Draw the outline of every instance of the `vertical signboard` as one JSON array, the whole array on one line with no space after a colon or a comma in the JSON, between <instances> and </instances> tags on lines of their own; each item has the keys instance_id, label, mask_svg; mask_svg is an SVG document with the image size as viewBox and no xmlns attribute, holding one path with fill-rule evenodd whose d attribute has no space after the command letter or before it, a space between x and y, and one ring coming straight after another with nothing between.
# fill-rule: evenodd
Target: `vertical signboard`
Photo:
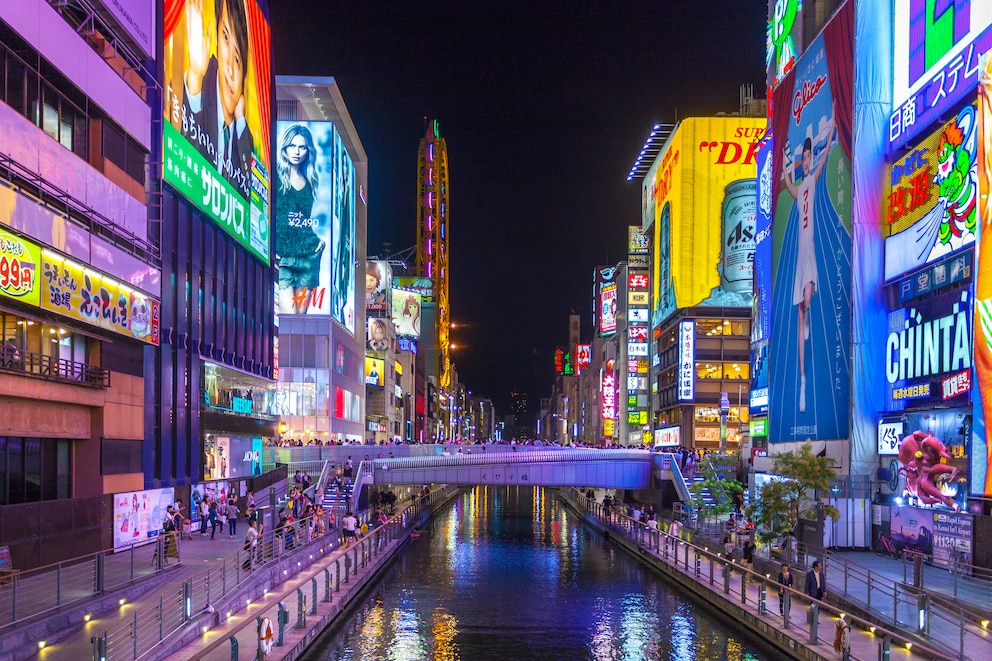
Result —
<instances>
[{"instance_id":1,"label":"vertical signboard","mask_svg":"<svg viewBox=\"0 0 992 661\"><path fill-rule=\"evenodd\" d=\"M393 276L391 266L387 260L367 260L366 265L365 304L368 316L375 317L388 316L390 309L390 295Z\"/></svg>"},{"instance_id":2,"label":"vertical signboard","mask_svg":"<svg viewBox=\"0 0 992 661\"><path fill-rule=\"evenodd\" d=\"M773 168L773 280L769 374L769 442L847 439L850 419L851 197L853 2L846 2L806 50L793 71L781 82L774 99L775 162Z\"/></svg>"},{"instance_id":3,"label":"vertical signboard","mask_svg":"<svg viewBox=\"0 0 992 661\"><path fill-rule=\"evenodd\" d=\"M355 168L339 132L332 122L300 121L278 121L277 164L275 190L276 253L279 267L279 294L280 314L330 315L353 334L355 330L355 293L354 272L355 250Z\"/></svg>"},{"instance_id":4,"label":"vertical signboard","mask_svg":"<svg viewBox=\"0 0 992 661\"><path fill-rule=\"evenodd\" d=\"M616 274L616 267L601 267L596 268L596 282L598 330L601 335L610 335L616 332L617 328L618 294L617 284L615 280Z\"/></svg>"},{"instance_id":5,"label":"vertical signboard","mask_svg":"<svg viewBox=\"0 0 992 661\"><path fill-rule=\"evenodd\" d=\"M771 331L772 241L772 176L774 144L771 131L762 140L758 148L755 233L754 278L752 298L751 372L750 413L758 415L768 414L768 350Z\"/></svg>"},{"instance_id":6,"label":"vertical signboard","mask_svg":"<svg viewBox=\"0 0 992 661\"><path fill-rule=\"evenodd\" d=\"M164 69L166 81L164 112L164 180L262 262L269 265L269 209L271 58L268 24L256 0L203 0L198 3L164 0Z\"/></svg>"},{"instance_id":7,"label":"vertical signboard","mask_svg":"<svg viewBox=\"0 0 992 661\"><path fill-rule=\"evenodd\" d=\"M992 53L988 53L981 59L980 68L978 107L978 136L979 228L976 251L974 330L974 420L971 453L971 494L977 496L992 497L992 444L988 437L988 426L992 418L992 147Z\"/></svg>"},{"instance_id":8,"label":"vertical signboard","mask_svg":"<svg viewBox=\"0 0 992 661\"><path fill-rule=\"evenodd\" d=\"M766 44L766 57L767 85L770 90L774 89L794 66L802 48L802 0L770 0Z\"/></svg>"},{"instance_id":9,"label":"vertical signboard","mask_svg":"<svg viewBox=\"0 0 992 661\"><path fill-rule=\"evenodd\" d=\"M679 344L678 355L678 401L690 401L694 399L694 354L695 322L691 320L680 321L678 328L678 340Z\"/></svg>"}]
</instances>

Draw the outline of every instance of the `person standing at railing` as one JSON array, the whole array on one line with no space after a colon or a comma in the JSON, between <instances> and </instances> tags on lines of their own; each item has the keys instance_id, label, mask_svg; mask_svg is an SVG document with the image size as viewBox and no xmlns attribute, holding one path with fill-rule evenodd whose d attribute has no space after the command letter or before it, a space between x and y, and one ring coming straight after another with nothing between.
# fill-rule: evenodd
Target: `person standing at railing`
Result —
<instances>
[{"instance_id":1,"label":"person standing at railing","mask_svg":"<svg viewBox=\"0 0 992 661\"><path fill-rule=\"evenodd\" d=\"M783 588L787 587L792 588L794 584L794 578L790 571L789 563L783 563L782 567L777 579L778 584L781 586L778 591L779 595L779 607L780 615L784 615L784 602L785 592Z\"/></svg>"},{"instance_id":2,"label":"person standing at railing","mask_svg":"<svg viewBox=\"0 0 992 661\"><path fill-rule=\"evenodd\" d=\"M235 538L237 534L237 520L240 512L236 504L236 501L233 496L228 500L227 511L227 518L229 530L229 534L231 538Z\"/></svg>"}]
</instances>

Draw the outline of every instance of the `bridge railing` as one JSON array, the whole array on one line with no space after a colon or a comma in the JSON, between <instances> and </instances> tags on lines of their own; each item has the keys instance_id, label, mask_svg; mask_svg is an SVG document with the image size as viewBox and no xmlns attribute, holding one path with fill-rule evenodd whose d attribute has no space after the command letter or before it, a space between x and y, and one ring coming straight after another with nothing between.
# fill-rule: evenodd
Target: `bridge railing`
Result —
<instances>
[{"instance_id":1,"label":"bridge railing","mask_svg":"<svg viewBox=\"0 0 992 661\"><path fill-rule=\"evenodd\" d=\"M945 607L920 590L850 564L845 566L830 562L839 556L827 556L824 568L828 592L843 595L845 600L864 607L873 616L871 622L846 614L854 635L859 628L880 639L886 635L904 647L907 642L915 646L912 650L924 653L940 649L933 658L992 658L992 640L980 623L976 625L960 608ZM697 580L705 583L705 572L709 571L709 584L714 585L714 567L718 577L723 578L724 592L728 594L726 572L738 574L736 595L745 603L754 598L745 588L748 583L765 586L765 595L781 589L770 573L762 574L748 569L733 558L669 535L665 530L653 530L618 511L583 497L575 488L560 491L576 508L589 513L610 527L611 532L620 533L646 550L685 567L685 572L694 572ZM838 615L845 611L824 602L811 599L799 591L786 588L783 592L789 594L792 604L816 604L819 612ZM802 618L790 626L808 627L806 618Z\"/></svg>"},{"instance_id":2,"label":"bridge railing","mask_svg":"<svg viewBox=\"0 0 992 661\"><path fill-rule=\"evenodd\" d=\"M512 463L526 464L537 463L567 463L583 461L626 460L652 461L655 455L643 450L564 449L538 450L523 452L512 451L464 453L447 456L392 458L379 458L372 460L375 470L395 470L429 468L446 468L462 466L494 465Z\"/></svg>"}]
</instances>

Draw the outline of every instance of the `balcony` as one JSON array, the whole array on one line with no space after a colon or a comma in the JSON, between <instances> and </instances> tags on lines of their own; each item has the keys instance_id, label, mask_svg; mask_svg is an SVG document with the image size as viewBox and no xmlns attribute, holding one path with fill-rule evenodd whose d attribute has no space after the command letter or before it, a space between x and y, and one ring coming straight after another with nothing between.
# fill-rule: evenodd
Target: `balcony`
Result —
<instances>
[{"instance_id":1,"label":"balcony","mask_svg":"<svg viewBox=\"0 0 992 661\"><path fill-rule=\"evenodd\" d=\"M76 384L94 388L110 388L110 370L103 368L41 354L26 352L3 350L0 354L0 372L17 374L52 381Z\"/></svg>"}]
</instances>

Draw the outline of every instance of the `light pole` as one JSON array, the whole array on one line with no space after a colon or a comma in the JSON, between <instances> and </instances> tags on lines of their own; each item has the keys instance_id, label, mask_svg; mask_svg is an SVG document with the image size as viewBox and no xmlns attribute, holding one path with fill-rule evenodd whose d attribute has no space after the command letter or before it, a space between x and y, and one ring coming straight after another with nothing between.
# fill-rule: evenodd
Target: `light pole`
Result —
<instances>
[{"instance_id":1,"label":"light pole","mask_svg":"<svg viewBox=\"0 0 992 661\"><path fill-rule=\"evenodd\" d=\"M720 450L721 454L725 454L727 449L727 418L730 408L730 404L727 392L721 392L720 407Z\"/></svg>"}]
</instances>

